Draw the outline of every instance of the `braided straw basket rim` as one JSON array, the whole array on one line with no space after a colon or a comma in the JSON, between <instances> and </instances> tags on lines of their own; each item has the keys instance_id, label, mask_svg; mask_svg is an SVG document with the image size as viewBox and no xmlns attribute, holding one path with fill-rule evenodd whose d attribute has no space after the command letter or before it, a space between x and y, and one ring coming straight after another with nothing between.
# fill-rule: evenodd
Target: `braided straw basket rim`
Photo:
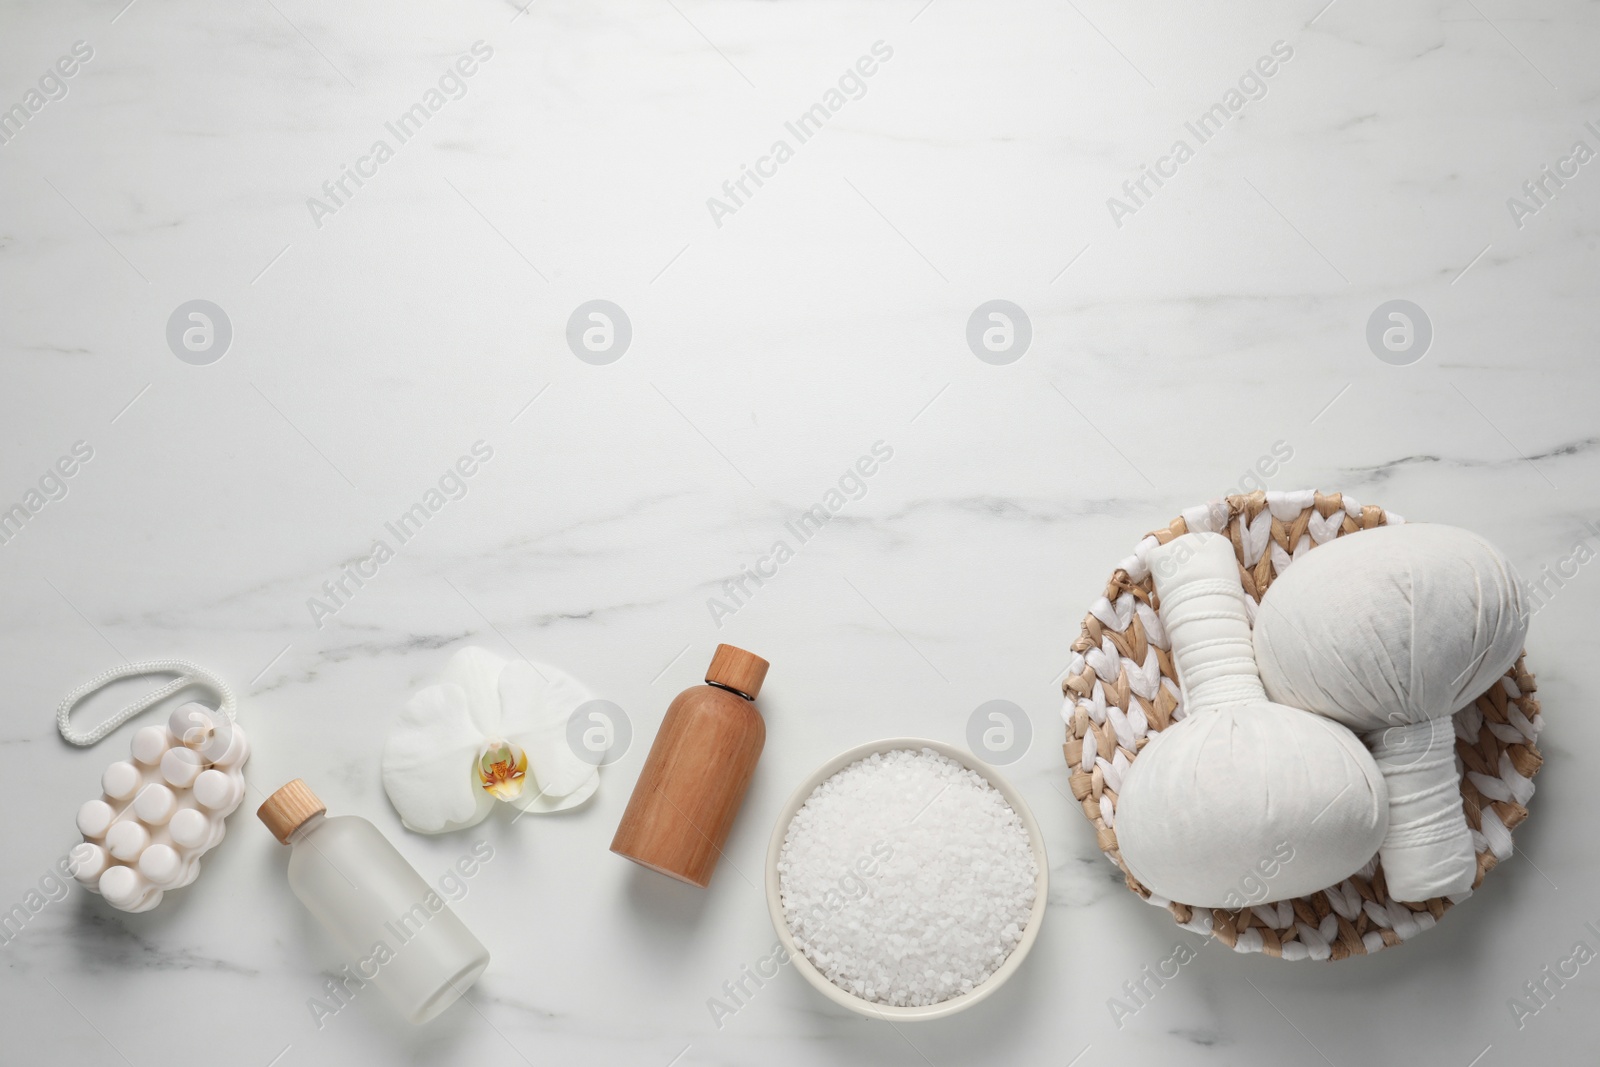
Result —
<instances>
[{"instance_id":1,"label":"braided straw basket rim","mask_svg":"<svg viewBox=\"0 0 1600 1067\"><path fill-rule=\"evenodd\" d=\"M1146 557L1151 548L1189 532L1218 532L1231 539L1251 613L1274 579L1300 555L1333 538L1406 520L1343 494L1305 490L1234 495L1192 508L1146 537L1113 572L1103 594L1084 619L1062 687L1071 790L1095 832L1098 846L1123 873L1128 888L1153 905L1165 907L1180 926L1216 939L1239 952L1259 952L1285 959L1342 960L1395 946L1432 927L1461 896L1406 903L1390 899L1377 856L1340 884L1294 900L1250 904L1237 910L1195 907L1158 896L1139 883L1121 860L1115 830L1117 791L1127 770L1152 735L1183 717L1182 695L1169 650ZM1536 742L1542 723L1535 682L1522 654L1498 683L1454 716L1461 793L1477 856L1475 890L1489 871L1512 854L1511 830L1524 821L1542 758Z\"/></svg>"}]
</instances>

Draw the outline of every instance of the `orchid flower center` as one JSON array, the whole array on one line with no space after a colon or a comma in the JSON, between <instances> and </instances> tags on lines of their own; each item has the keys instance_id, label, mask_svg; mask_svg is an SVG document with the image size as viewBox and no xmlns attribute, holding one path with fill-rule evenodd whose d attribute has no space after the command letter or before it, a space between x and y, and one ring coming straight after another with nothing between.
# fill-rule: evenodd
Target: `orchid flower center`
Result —
<instances>
[{"instance_id":1,"label":"orchid flower center","mask_svg":"<svg viewBox=\"0 0 1600 1067\"><path fill-rule=\"evenodd\" d=\"M500 800L514 800L522 795L527 779L528 759L522 748L502 739L494 739L486 743L480 751L475 765L481 787Z\"/></svg>"}]
</instances>

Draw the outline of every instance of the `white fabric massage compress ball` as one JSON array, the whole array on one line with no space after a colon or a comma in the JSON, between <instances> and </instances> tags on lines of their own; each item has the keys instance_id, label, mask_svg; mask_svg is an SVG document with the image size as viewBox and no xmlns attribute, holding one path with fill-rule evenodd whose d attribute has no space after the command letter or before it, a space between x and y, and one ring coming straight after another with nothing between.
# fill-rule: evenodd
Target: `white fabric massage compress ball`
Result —
<instances>
[{"instance_id":1,"label":"white fabric massage compress ball","mask_svg":"<svg viewBox=\"0 0 1600 1067\"><path fill-rule=\"evenodd\" d=\"M1318 713L1362 733L1388 783L1391 805L1389 830L1379 854L1390 895L1397 900L1418 901L1470 891L1476 876L1476 855L1460 798L1451 716L1486 691L1517 660L1530 621L1519 577L1504 556L1484 539L1458 527L1406 523L1361 531L1317 547L1276 580L1260 603L1254 631L1255 650L1263 683L1270 698Z\"/></svg>"},{"instance_id":2,"label":"white fabric massage compress ball","mask_svg":"<svg viewBox=\"0 0 1600 1067\"><path fill-rule=\"evenodd\" d=\"M1117 842L1125 866L1147 888L1164 898L1192 905L1230 909L1301 896L1337 884L1369 862L1385 835L1389 806L1384 779L1360 740L1344 726L1301 710L1270 703L1257 675L1238 564L1228 538L1207 533L1183 535L1151 551L1149 560L1184 697L1186 717L1156 734L1128 769L1115 808Z\"/></svg>"}]
</instances>

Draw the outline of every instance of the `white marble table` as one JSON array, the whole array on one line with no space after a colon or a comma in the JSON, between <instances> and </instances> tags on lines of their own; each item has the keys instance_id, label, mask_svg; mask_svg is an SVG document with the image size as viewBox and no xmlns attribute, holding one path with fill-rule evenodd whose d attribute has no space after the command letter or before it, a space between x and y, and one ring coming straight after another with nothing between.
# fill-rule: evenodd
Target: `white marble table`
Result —
<instances>
[{"instance_id":1,"label":"white marble table","mask_svg":"<svg viewBox=\"0 0 1600 1067\"><path fill-rule=\"evenodd\" d=\"M148 914L127 917L80 890L41 906L0 949L1 1061L94 1064L594 1063L599 1064L1482 1064L1589 1062L1600 965L1580 968L1520 1027L1508 1003L1600 926L1592 788L1600 730L1588 716L1600 572L1574 559L1600 548L1596 276L1600 164L1573 159L1574 141L1600 150L1600 13L1580 3L1202 5L704 0L432 4L7 2L0 16L0 108L15 105L0 150L0 506L37 504L0 545L0 614L8 694L0 740L0 906L22 905L74 837L73 814L133 728L85 753L60 742L51 710L73 684L125 658L186 655L233 678L255 743L250 798L200 880ZM1187 505L1236 489L1276 447L1269 488L1314 485L1485 532L1531 576L1565 569L1529 642L1547 717L1546 765L1514 858L1435 930L1397 951L1338 965L1288 964L1211 947L1119 1028L1107 1000L1172 950L1177 928L1125 891L1065 793L1057 682L1084 609L1137 538ZM1032 957L999 996L951 1020L896 1030L842 1013L786 972L718 1027L706 1002L774 941L757 882L773 815L797 780L835 752L880 735L918 734L962 742L971 710L994 698L1025 708L1035 740L1011 772L1050 837L1051 905ZM629 712L636 741L584 810L433 839L403 832L379 785L377 750L400 703L470 643L560 664ZM495 953L469 1004L411 1030L371 992L318 1028L306 1004L340 962L283 884L285 856L252 816L259 793L303 775L336 810L370 817L430 876L483 837L496 851L456 908ZM768 748L716 882L701 893L633 868L605 850L662 712L722 639L768 656ZM880 440L894 455L766 585L715 621L707 603ZM632 339L619 360L568 350L568 317L595 298L625 309ZM1026 311L1032 345L979 360L965 338L973 309L998 298ZM1432 344L1379 359L1366 341L1368 317L1395 298L1424 309ZM480 440L493 456L403 544L386 531ZM232 339L175 351L166 324L192 299L222 308ZM378 539L394 554L331 613L307 605ZM60 483L45 476L78 443L93 455Z\"/></svg>"}]
</instances>

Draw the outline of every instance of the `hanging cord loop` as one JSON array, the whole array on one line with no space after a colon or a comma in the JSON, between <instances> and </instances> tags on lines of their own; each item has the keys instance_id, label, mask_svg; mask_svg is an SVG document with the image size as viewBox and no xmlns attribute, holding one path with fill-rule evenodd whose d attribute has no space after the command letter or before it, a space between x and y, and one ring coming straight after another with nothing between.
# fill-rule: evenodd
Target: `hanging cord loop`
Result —
<instances>
[{"instance_id":1,"label":"hanging cord loop","mask_svg":"<svg viewBox=\"0 0 1600 1067\"><path fill-rule=\"evenodd\" d=\"M57 710L57 724L62 737L73 745L88 746L96 743L129 719L188 687L197 686L210 689L219 699L218 713L233 723L237 707L234 693L226 683L206 669L182 659L161 659L130 663L108 670L77 687L63 699ZM168 674L179 675L174 680L125 707L92 730L85 732L76 731L69 723L71 712L82 700L115 681L146 674Z\"/></svg>"}]
</instances>

